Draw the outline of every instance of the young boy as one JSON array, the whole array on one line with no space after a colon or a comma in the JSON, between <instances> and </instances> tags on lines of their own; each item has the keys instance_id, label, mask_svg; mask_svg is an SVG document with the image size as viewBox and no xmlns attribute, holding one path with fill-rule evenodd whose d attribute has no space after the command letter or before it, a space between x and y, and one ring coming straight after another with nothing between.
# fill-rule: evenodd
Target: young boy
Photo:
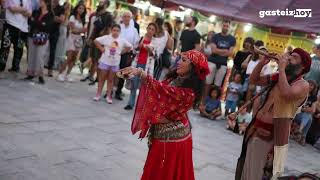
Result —
<instances>
[{"instance_id":1,"label":"young boy","mask_svg":"<svg viewBox=\"0 0 320 180\"><path fill-rule=\"evenodd\" d=\"M200 109L200 115L202 116L213 120L218 117L221 116L221 103L219 98L221 93L220 92L220 88L216 86L212 88L209 94L210 95L205 98L205 105L200 106L199 111Z\"/></svg>"},{"instance_id":2,"label":"young boy","mask_svg":"<svg viewBox=\"0 0 320 180\"><path fill-rule=\"evenodd\" d=\"M236 73L233 78L233 80L229 85L227 91L226 103L225 110L225 116L226 116L230 113L235 112L237 105L237 104L242 87L241 80L241 75L240 73Z\"/></svg>"},{"instance_id":3,"label":"young boy","mask_svg":"<svg viewBox=\"0 0 320 180\"><path fill-rule=\"evenodd\" d=\"M229 119L228 118L227 124L227 128L228 130L232 130L235 133L239 133L240 135L244 134L249 123L251 122L252 118L251 113L250 115L247 111L247 108L242 108L244 109L240 110L239 114L235 120ZM239 104L239 107L243 106L244 104L243 102Z\"/></svg>"}]
</instances>

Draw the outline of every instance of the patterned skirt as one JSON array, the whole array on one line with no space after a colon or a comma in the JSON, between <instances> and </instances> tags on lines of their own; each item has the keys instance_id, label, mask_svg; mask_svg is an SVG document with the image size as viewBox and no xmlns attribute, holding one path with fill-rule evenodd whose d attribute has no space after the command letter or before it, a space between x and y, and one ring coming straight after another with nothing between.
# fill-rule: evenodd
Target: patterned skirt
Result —
<instances>
[{"instance_id":1,"label":"patterned skirt","mask_svg":"<svg viewBox=\"0 0 320 180\"><path fill-rule=\"evenodd\" d=\"M141 180L194 180L194 173L192 155L192 137L189 125L185 125L179 121L166 124L161 124L152 126L149 135L150 148L144 168L144 171Z\"/></svg>"}]
</instances>

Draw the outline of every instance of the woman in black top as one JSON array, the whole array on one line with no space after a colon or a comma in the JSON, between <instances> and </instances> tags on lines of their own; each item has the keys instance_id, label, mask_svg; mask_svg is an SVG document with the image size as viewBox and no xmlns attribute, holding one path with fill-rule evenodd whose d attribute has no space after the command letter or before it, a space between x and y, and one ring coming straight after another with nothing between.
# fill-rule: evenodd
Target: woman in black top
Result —
<instances>
[{"instance_id":1,"label":"woman in black top","mask_svg":"<svg viewBox=\"0 0 320 180\"><path fill-rule=\"evenodd\" d=\"M43 74L44 62L45 58L48 58L49 44L49 33L51 26L53 23L53 15L50 10L50 0L40 0L40 9L33 11L32 16L29 21L30 29L28 40L28 67L26 80L31 80L38 75L40 84L44 84L45 82L43 78Z\"/></svg>"},{"instance_id":2,"label":"woman in black top","mask_svg":"<svg viewBox=\"0 0 320 180\"><path fill-rule=\"evenodd\" d=\"M245 60L251 53L253 49L254 41L255 40L251 37L246 37L243 44L243 50L239 50L236 54L235 58L234 59L234 70L238 71L236 72L241 72L245 71L245 69L243 70L241 67L242 64Z\"/></svg>"}]
</instances>

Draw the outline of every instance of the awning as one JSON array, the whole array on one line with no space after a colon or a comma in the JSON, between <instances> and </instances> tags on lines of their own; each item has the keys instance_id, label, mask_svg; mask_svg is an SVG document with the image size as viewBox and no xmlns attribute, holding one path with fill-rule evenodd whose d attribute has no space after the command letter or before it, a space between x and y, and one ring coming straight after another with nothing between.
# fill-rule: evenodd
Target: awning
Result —
<instances>
[{"instance_id":1,"label":"awning","mask_svg":"<svg viewBox=\"0 0 320 180\"><path fill-rule=\"evenodd\" d=\"M238 21L251 23L259 25L264 25L272 27L283 28L288 30L292 30L311 33L320 33L320 0L231 0L172 0L164 1L164 8L168 2L171 6L174 4L181 5L198 11L207 13L211 13L215 15L231 18ZM294 17L290 15L293 13L297 14L299 9L311 9L311 17ZM274 14L279 14L279 16L267 16ZM159 4L161 4L162 0L158 0ZM301 13L307 13L299 11Z\"/></svg>"}]
</instances>

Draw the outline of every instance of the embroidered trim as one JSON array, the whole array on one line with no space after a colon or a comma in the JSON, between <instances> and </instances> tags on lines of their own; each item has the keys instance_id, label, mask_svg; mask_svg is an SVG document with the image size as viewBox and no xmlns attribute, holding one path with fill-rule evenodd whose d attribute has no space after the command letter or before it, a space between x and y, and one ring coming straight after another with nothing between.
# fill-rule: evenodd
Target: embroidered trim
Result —
<instances>
[{"instance_id":1,"label":"embroidered trim","mask_svg":"<svg viewBox=\"0 0 320 180\"><path fill-rule=\"evenodd\" d=\"M191 137L191 133L190 132L187 136L181 139L175 139L161 140L158 141L162 142L180 142L184 141L189 138Z\"/></svg>"},{"instance_id":2,"label":"embroidered trim","mask_svg":"<svg viewBox=\"0 0 320 180\"><path fill-rule=\"evenodd\" d=\"M179 139L188 135L191 131L189 126L186 127L181 121L175 121L177 122L172 122L164 124L158 124L154 125L154 127L153 138L158 139Z\"/></svg>"},{"instance_id":3,"label":"embroidered trim","mask_svg":"<svg viewBox=\"0 0 320 180\"><path fill-rule=\"evenodd\" d=\"M191 136L191 129L189 125L187 126L186 126L180 121L174 121L176 122L172 122L163 124L156 124L151 126L148 133L148 145L150 148L152 140L158 140L162 142L178 142L183 141Z\"/></svg>"}]
</instances>

